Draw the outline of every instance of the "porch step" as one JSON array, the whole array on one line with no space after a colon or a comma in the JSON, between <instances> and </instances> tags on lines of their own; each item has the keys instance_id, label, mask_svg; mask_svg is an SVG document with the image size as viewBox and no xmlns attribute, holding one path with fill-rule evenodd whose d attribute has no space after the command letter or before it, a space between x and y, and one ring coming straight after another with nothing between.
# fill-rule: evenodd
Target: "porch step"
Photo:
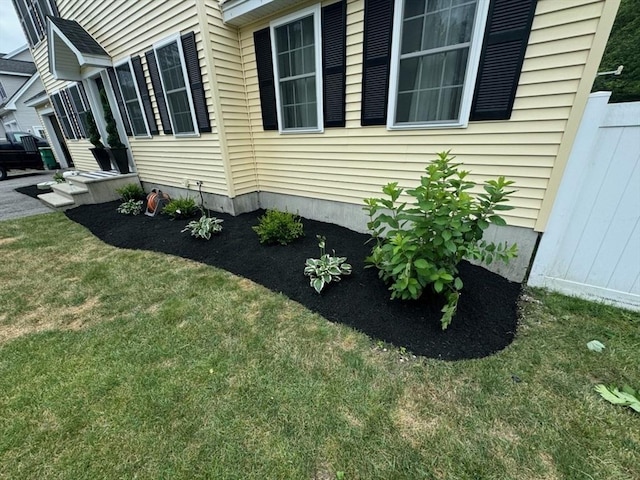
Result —
<instances>
[{"instance_id":1,"label":"porch step","mask_svg":"<svg viewBox=\"0 0 640 480\"><path fill-rule=\"evenodd\" d=\"M47 193L38 195L38 199L42 201L46 205L57 210L65 210L74 206L75 202L67 197L54 192L55 193Z\"/></svg>"},{"instance_id":2,"label":"porch step","mask_svg":"<svg viewBox=\"0 0 640 480\"><path fill-rule=\"evenodd\" d=\"M74 202L74 197L80 195L88 193L88 189L84 186L73 183L60 183L51 186L53 192L66 197Z\"/></svg>"},{"instance_id":3,"label":"porch step","mask_svg":"<svg viewBox=\"0 0 640 480\"><path fill-rule=\"evenodd\" d=\"M38 196L46 205L61 210L81 205L102 203L117 200L121 197L115 190L129 183L140 184L137 173L121 174L116 171L97 171L95 172L80 172L75 175L69 175L65 177L66 182L58 184L52 186L53 193L42 194Z\"/></svg>"}]
</instances>

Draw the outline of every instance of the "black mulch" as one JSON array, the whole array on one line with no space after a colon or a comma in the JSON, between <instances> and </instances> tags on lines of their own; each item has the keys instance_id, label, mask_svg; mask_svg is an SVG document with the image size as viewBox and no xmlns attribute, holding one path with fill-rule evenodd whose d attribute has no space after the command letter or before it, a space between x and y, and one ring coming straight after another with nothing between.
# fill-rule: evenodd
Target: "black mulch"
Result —
<instances>
[{"instance_id":1,"label":"black mulch","mask_svg":"<svg viewBox=\"0 0 640 480\"><path fill-rule=\"evenodd\" d=\"M38 195L46 193L51 193L51 189L42 190L37 188L37 185L32 185L16 188L15 191L33 198L36 199Z\"/></svg>"},{"instance_id":2,"label":"black mulch","mask_svg":"<svg viewBox=\"0 0 640 480\"><path fill-rule=\"evenodd\" d=\"M345 324L365 333L374 339L385 341L419 355L448 360L484 357L503 349L512 342L517 328L517 302L521 285L463 261L460 272L464 285L457 312L450 327L443 332L440 325L442 299L428 295L417 301L389 301L389 292L373 268L364 269L364 258L369 254L370 244L364 245L370 237L332 224L303 219L305 237L287 246L264 246L259 243L257 235L251 228L263 211L249 213L234 217L224 214L214 214L224 220L222 232L208 241L192 238L188 232L180 233L188 221L172 221L166 217L128 216L117 213L118 201L104 204L80 206L65 213L70 219L84 226L100 239L116 247L155 251L183 257L218 267L261 284L273 291L280 292L329 320ZM335 249L337 256L347 256L354 273L337 284L330 284L320 296L309 285L308 278L303 275L305 259L320 256L316 238L317 234L326 235L328 251Z\"/></svg>"}]
</instances>

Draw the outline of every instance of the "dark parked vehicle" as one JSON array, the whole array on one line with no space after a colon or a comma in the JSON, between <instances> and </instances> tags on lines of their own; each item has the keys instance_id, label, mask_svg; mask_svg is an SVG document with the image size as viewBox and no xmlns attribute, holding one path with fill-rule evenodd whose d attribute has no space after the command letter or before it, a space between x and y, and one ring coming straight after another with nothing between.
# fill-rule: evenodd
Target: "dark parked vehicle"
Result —
<instances>
[{"instance_id":1,"label":"dark parked vehicle","mask_svg":"<svg viewBox=\"0 0 640 480\"><path fill-rule=\"evenodd\" d=\"M37 169L44 169L44 165L38 149L41 147L49 147L47 141L41 138L25 132L6 132L6 139L0 139L0 180L7 179L7 171L11 169L26 169L30 168Z\"/></svg>"}]
</instances>

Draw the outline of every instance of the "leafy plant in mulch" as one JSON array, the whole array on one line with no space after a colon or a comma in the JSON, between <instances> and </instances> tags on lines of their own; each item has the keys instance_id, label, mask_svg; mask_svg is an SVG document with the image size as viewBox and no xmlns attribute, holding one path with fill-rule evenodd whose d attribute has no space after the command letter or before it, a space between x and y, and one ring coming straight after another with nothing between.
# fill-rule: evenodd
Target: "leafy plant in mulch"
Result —
<instances>
[{"instance_id":1,"label":"leafy plant in mulch","mask_svg":"<svg viewBox=\"0 0 640 480\"><path fill-rule=\"evenodd\" d=\"M258 225L251 228L259 235L260 243L274 244L278 243L285 246L303 235L303 225L299 216L287 212L283 212L276 210L267 210L265 214L260 217Z\"/></svg>"},{"instance_id":2,"label":"leafy plant in mulch","mask_svg":"<svg viewBox=\"0 0 640 480\"><path fill-rule=\"evenodd\" d=\"M130 183L116 189L116 191L121 197L123 201L134 200L140 200L144 201L146 199L146 195L144 191L141 186L135 183Z\"/></svg>"},{"instance_id":3,"label":"leafy plant in mulch","mask_svg":"<svg viewBox=\"0 0 640 480\"><path fill-rule=\"evenodd\" d=\"M59 184L65 182L65 179L62 173L63 172L58 171L57 170L53 176L53 181L54 181Z\"/></svg>"},{"instance_id":4,"label":"leafy plant in mulch","mask_svg":"<svg viewBox=\"0 0 640 480\"><path fill-rule=\"evenodd\" d=\"M324 287L332 282L339 282L342 275L350 275L352 271L352 266L346 262L347 257L339 257L335 256L335 249L332 256L326 253L326 237L317 234L318 243L321 255L319 259L310 258L306 260L304 274L310 277L310 286L314 288L320 294Z\"/></svg>"},{"instance_id":5,"label":"leafy plant in mulch","mask_svg":"<svg viewBox=\"0 0 640 480\"><path fill-rule=\"evenodd\" d=\"M209 240L212 234L221 232L223 228L222 225L223 220L205 215L204 215L198 220L194 220L188 223L186 227L181 231L184 232L189 231L193 237Z\"/></svg>"},{"instance_id":6,"label":"leafy plant in mulch","mask_svg":"<svg viewBox=\"0 0 640 480\"><path fill-rule=\"evenodd\" d=\"M199 210L199 208L193 199L188 197L178 197L180 198L173 199L163 208L162 212L174 219L186 219L194 217Z\"/></svg>"},{"instance_id":7,"label":"leafy plant in mulch","mask_svg":"<svg viewBox=\"0 0 640 480\"><path fill-rule=\"evenodd\" d=\"M129 215L138 215L142 212L143 208L143 201L141 200L129 199L121 204L117 209L118 213Z\"/></svg>"},{"instance_id":8,"label":"leafy plant in mulch","mask_svg":"<svg viewBox=\"0 0 640 480\"><path fill-rule=\"evenodd\" d=\"M463 283L458 274L458 264L465 258L476 259L489 264L495 259L507 261L517 255L517 245L497 244L482 241L483 233L492 223L499 226L506 225L505 220L494 212L509 210L514 207L504 204L512 192L506 189L513 183L500 176L497 180L489 180L483 186L485 192L475 197L468 193L476 184L466 178L469 172L457 169L461 164L455 162L448 152L441 152L433 162L426 167L426 175L421 177L419 187L405 191L412 199L411 203L397 201L404 192L397 182L388 183L382 190L387 198L366 198L364 208L370 218L368 225L375 243L366 261L369 267L379 268L379 276L388 284L392 299L418 299L426 288L430 286L436 293L445 295L446 303L442 310L441 324L443 330L448 327L456 311Z\"/></svg>"}]
</instances>

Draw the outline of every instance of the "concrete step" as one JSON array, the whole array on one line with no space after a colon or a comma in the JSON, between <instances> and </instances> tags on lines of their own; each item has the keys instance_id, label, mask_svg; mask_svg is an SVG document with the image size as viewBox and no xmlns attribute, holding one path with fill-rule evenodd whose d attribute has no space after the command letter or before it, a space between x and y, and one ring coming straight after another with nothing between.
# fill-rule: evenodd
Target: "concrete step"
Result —
<instances>
[{"instance_id":1,"label":"concrete step","mask_svg":"<svg viewBox=\"0 0 640 480\"><path fill-rule=\"evenodd\" d=\"M75 184L63 183L59 183L51 186L53 192L61 196L67 197L69 200L74 201L74 197L88 193L89 190L85 187L81 185Z\"/></svg>"},{"instance_id":2,"label":"concrete step","mask_svg":"<svg viewBox=\"0 0 640 480\"><path fill-rule=\"evenodd\" d=\"M54 192L55 193L47 193L38 195L38 199L42 201L46 205L57 210L65 210L74 206L75 206L75 202L67 197Z\"/></svg>"}]
</instances>

